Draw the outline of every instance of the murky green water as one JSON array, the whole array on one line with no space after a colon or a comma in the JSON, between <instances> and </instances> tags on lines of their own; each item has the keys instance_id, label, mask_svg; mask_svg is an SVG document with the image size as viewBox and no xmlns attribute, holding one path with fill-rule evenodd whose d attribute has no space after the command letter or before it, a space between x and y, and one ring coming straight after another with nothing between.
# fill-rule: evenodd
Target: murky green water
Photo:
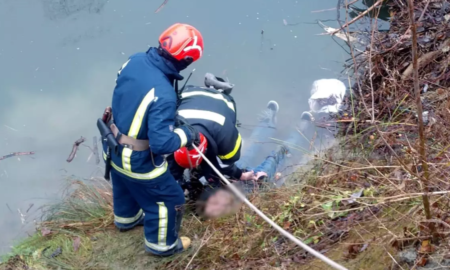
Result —
<instances>
[{"instance_id":1,"label":"murky green water","mask_svg":"<svg viewBox=\"0 0 450 270\"><path fill-rule=\"evenodd\" d=\"M246 124L254 124L258 113L270 99L278 100L281 108L279 118L281 128L289 126L306 107L310 86L315 79L339 76L342 61L349 57L330 37L315 35L323 32L314 20L336 19L336 10L321 12L312 11L334 8L337 2L333 0L309 1L238 0L220 1L196 0L171 0L158 14L153 13L163 1L136 0L132 1L104 0L0 0L0 156L19 151L35 151L36 155L0 160L0 253L7 251L13 240L23 236L33 221L33 213L43 204L57 198L64 186L64 175L87 177L99 172L93 157L88 161L90 150L82 146L72 164L66 162L74 141L83 135L88 138L87 144L91 145L93 136L97 135L95 123L106 105L110 104L117 71L129 55L156 45L160 32L175 22L191 23L202 32L205 43L205 56L192 67L197 69L190 82L201 84L206 71L228 77L236 86L233 94L238 104L240 121ZM241 129L244 137L249 135L250 129ZM338 27L335 21L324 22L333 27ZM283 19L292 24L300 23L294 26L284 25ZM25 216L22 223L18 208ZM35 204L26 215L29 204Z\"/></svg>"}]
</instances>

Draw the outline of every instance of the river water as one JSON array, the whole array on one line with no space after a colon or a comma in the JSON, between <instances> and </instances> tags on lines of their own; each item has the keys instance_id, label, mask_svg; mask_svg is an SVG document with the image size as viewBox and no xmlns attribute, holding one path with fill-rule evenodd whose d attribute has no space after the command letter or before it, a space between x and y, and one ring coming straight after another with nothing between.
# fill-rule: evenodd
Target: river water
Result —
<instances>
[{"instance_id":1,"label":"river water","mask_svg":"<svg viewBox=\"0 0 450 270\"><path fill-rule=\"evenodd\" d=\"M19 151L35 151L35 155L8 158L0 161L0 254L8 251L11 245L30 230L39 207L59 198L67 177L74 176L85 178L101 173L87 147L80 147L76 158L70 163L66 162L74 141L83 136L87 138L86 145L92 145L92 137L97 135L96 120L110 103L117 71L130 55L156 45L160 33L172 23L181 22L192 24L202 32L205 44L204 57L191 68L197 68L189 83L202 84L206 71L229 78L236 86L233 93L239 108L239 120L248 127L256 122L256 114L272 99L278 101L281 108L278 118L281 131L290 126L307 106L310 86L316 78L338 78L343 62L349 56L328 36L315 35L324 32L315 22L318 18L331 27L337 27L336 18L336 11L311 12L336 7L336 0L307 1L295 0L250 0L244 1L172 0L158 13L153 13L163 1L73 0L0 0L0 156ZM244 138L250 134L250 128L241 128ZM190 68L182 74L189 75Z\"/></svg>"}]
</instances>

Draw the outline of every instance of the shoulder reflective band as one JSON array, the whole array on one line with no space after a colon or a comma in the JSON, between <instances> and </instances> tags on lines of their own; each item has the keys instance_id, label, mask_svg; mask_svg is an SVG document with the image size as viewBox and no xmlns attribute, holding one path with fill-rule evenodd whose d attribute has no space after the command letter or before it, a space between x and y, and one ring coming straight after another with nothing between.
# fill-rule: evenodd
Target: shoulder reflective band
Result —
<instances>
[{"instance_id":1,"label":"shoulder reflective band","mask_svg":"<svg viewBox=\"0 0 450 270\"><path fill-rule=\"evenodd\" d=\"M224 101L231 110L235 111L234 104L226 99L222 94L218 93L217 94L205 92L203 91L191 91L193 92L188 92L182 93L181 97L184 98L190 97L193 96L206 96L215 99Z\"/></svg>"},{"instance_id":2,"label":"shoulder reflective band","mask_svg":"<svg viewBox=\"0 0 450 270\"><path fill-rule=\"evenodd\" d=\"M225 122L225 118L224 116L214 112L203 110L184 109L186 110L180 110L179 109L178 114L187 119L200 119L212 121L217 123L223 126Z\"/></svg>"}]
</instances>

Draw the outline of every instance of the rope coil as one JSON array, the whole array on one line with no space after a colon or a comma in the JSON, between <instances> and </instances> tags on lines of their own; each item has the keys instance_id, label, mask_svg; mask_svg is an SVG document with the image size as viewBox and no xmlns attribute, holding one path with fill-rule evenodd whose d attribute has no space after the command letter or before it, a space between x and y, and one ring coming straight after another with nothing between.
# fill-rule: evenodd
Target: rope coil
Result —
<instances>
[{"instance_id":1,"label":"rope coil","mask_svg":"<svg viewBox=\"0 0 450 270\"><path fill-rule=\"evenodd\" d=\"M257 214L274 228L280 233L287 238L305 250L335 269L342 270L348 270L348 269L325 256L319 252L313 249L291 234L282 228L278 225L272 220L268 217L249 201L247 199L235 186L230 183L208 159L193 143L192 145L207 163L228 186L239 199L241 200Z\"/></svg>"}]
</instances>

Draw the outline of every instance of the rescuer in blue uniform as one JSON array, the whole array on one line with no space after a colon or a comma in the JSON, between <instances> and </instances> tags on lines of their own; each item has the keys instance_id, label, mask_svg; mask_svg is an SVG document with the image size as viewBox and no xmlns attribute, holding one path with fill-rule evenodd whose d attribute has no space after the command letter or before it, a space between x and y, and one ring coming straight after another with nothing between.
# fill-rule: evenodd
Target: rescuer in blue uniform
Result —
<instances>
[{"instance_id":1,"label":"rescuer in blue uniform","mask_svg":"<svg viewBox=\"0 0 450 270\"><path fill-rule=\"evenodd\" d=\"M111 153L111 174L113 189L115 224L122 232L144 224L146 251L156 255L167 256L183 251L190 245L190 238L178 236L185 202L183 191L169 171L165 156L184 146L199 142L199 133L187 124L176 126L175 121L178 96L178 81L184 78L178 73L203 55L203 39L200 32L192 26L184 24L174 24L161 34L158 48L151 48L145 53L138 53L131 56L118 73L112 101L112 121L106 121L118 143L118 153ZM107 142L104 147L107 152Z\"/></svg>"}]
</instances>

